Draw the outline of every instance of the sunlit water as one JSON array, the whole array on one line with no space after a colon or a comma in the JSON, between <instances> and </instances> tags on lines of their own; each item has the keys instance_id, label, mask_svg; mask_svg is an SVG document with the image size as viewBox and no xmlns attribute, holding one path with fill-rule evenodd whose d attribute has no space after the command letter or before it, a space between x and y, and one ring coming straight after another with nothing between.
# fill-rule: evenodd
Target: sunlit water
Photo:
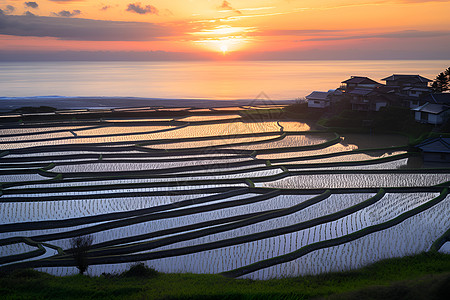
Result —
<instances>
[{"instance_id":1,"label":"sunlit water","mask_svg":"<svg viewBox=\"0 0 450 300\"><path fill-rule=\"evenodd\" d=\"M32 162L65 162L52 167L49 171L69 177L71 173L89 172L114 172L164 169L169 172L156 176L129 178L99 178L93 181L50 181L37 173L5 172L0 175L0 182L23 182L21 186L3 187L0 204L0 224L49 220L61 220L121 212L126 212L193 200L189 206L176 206L161 213L182 211L180 215L156 215L133 223L114 226L92 233L95 243L117 240L175 228L181 230L177 234L191 232L181 227L201 223L203 229L214 228L208 222L247 214L278 211L301 204L316 195L275 195L270 198L256 201L250 192L207 202L194 202L226 186L239 190L248 185L243 181L228 183L221 181L191 182L196 180L260 178L257 187L290 188L294 190L310 188L343 188L403 186L430 186L450 180L450 174L339 174L296 175L277 180L267 177L284 171L274 159L286 157L300 157L295 163L351 162L389 156L403 152L390 150L379 153L362 153L310 160L299 160L307 156L363 149L399 146L407 143L406 138L395 135L377 135L345 134L339 143L325 148L283 153L255 154L257 159L268 159L253 165L225 165L255 159L251 157L228 156L208 151L196 157L191 155L177 156L176 152L169 156L140 158L138 150L119 152L126 155L109 161L101 156L89 159L78 157L60 159L59 155L91 153L89 149L60 149L61 152L4 153L2 171ZM150 141L148 147L167 149L205 147L220 145L227 149L250 150L318 145L334 138L332 134L307 133L300 135L287 135L283 139L261 142L271 136L243 138L234 134L251 133L281 133L281 127L287 130L309 130L309 125L298 122L268 122L242 122L196 125L161 131L170 126L109 126L106 122L104 127L51 127L58 132L50 132L46 127L27 130L23 128L1 129L0 134L0 151L34 146L126 141L132 145L144 141ZM147 260L146 264L162 272L218 273L290 253L310 244L343 236L392 219L425 203L439 194L423 192L419 193L388 193L376 203L340 218L305 228L238 244L232 244L177 256ZM302 257L248 274L244 278L261 279L312 274L353 269L387 258L403 256L427 251L432 243L450 227L450 195L440 203L388 229L368 235L348 243L315 251ZM147 251L164 251L217 242L274 230L330 215L363 202L375 194L371 193L334 194L320 202L286 214L190 238L182 238ZM74 230L99 224L92 222L69 227L37 228L32 230L4 232L0 233L0 239L16 236L34 237L40 235ZM398 169L407 164L406 158L367 166L331 167L326 169ZM130 264L91 265L89 275L124 272ZM0 257L36 250L21 242L0 247ZM71 267L39 268L55 275L75 274L77 269ZM67 250L70 246L70 239L61 237L49 243ZM159 236L140 238L138 243L171 237L167 232ZM168 192L196 189L199 194L182 193L174 196ZM34 259L55 255L55 251L46 246L47 253ZM232 202L232 205L212 208L206 205ZM203 206L207 209L198 212L182 210ZM259 143L243 145L238 144L248 139ZM166 192L163 196L151 196L149 192ZM217 137L195 141L184 138ZM7 158L16 160L12 166L7 166ZM202 165L200 170L184 167ZM292 169L300 172L304 168L299 165ZM168 174L176 174L176 177L163 177ZM221 171L240 171L222 174ZM448 245L440 251L448 252ZM268 167L255 170L251 167Z\"/></svg>"},{"instance_id":2,"label":"sunlit water","mask_svg":"<svg viewBox=\"0 0 450 300\"><path fill-rule=\"evenodd\" d=\"M263 91L273 100L286 100L305 96L314 90L327 90L339 87L341 81L348 79L351 75L366 76L378 81L392 74L419 74L431 79L450 65L450 60L416 60L412 61L402 60L375 60L373 61L262 61L212 62L0 62L0 97L24 97L53 95L75 97L79 96L100 97L141 97L175 99L254 99Z\"/></svg>"}]
</instances>

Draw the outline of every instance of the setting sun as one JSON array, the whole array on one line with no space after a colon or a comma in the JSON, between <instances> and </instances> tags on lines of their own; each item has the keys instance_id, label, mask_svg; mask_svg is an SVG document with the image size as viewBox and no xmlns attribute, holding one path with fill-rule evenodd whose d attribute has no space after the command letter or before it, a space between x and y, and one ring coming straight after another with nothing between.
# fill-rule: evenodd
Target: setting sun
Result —
<instances>
[{"instance_id":1,"label":"setting sun","mask_svg":"<svg viewBox=\"0 0 450 300\"><path fill-rule=\"evenodd\" d=\"M419 59L439 59L448 57L449 39L448 23L448 12L450 8L450 0L400 0L359 2L354 0L300 1L271 0L261 1L212 0L195 2L178 0L127 1L113 0L100 2L89 0L46 0L20 3L16 0L0 1L0 48L0 59L42 56L46 59L63 56L71 61L76 53L82 59L99 56L115 60L118 55L134 60L144 56L153 59L171 58L182 59L203 59L220 58L221 54L240 58L273 60L290 58L301 59L371 59L375 57L382 59L408 58Z\"/></svg>"},{"instance_id":2,"label":"setting sun","mask_svg":"<svg viewBox=\"0 0 450 300\"><path fill-rule=\"evenodd\" d=\"M220 49L225 56L226 52L227 54L228 48L226 45L222 45L220 48Z\"/></svg>"}]
</instances>

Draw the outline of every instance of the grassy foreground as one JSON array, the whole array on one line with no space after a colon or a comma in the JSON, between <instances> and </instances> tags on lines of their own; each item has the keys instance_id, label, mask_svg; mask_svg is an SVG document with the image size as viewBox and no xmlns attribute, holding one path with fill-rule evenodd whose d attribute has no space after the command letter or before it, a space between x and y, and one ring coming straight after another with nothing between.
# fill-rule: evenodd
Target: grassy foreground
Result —
<instances>
[{"instance_id":1,"label":"grassy foreground","mask_svg":"<svg viewBox=\"0 0 450 300\"><path fill-rule=\"evenodd\" d=\"M450 293L450 255L435 253L424 253L414 256L385 260L364 268L348 272L332 273L316 276L309 276L261 281L225 278L219 275L175 274L164 274L155 272L148 268L137 272L126 272L120 275L92 277L79 275L64 277L57 277L31 270L19 270L7 275L3 274L0 278L0 299L7 299L311 299L315 298L336 299L445 299Z\"/></svg>"}]
</instances>

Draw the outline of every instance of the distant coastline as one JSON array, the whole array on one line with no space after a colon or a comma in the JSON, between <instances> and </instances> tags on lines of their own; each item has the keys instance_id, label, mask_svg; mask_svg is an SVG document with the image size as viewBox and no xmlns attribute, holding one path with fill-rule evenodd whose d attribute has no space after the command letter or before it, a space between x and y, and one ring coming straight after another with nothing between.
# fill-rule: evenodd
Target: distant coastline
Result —
<instances>
[{"instance_id":1,"label":"distant coastline","mask_svg":"<svg viewBox=\"0 0 450 300\"><path fill-rule=\"evenodd\" d=\"M250 105L285 104L292 104L295 100L282 100L250 99L221 100L207 99L174 99L152 98L130 97L74 97L52 96L37 96L35 97L0 97L0 112L9 112L15 109L23 107L33 107L46 106L53 107L57 109L108 109L121 108L152 107L190 107L201 108L224 107Z\"/></svg>"}]
</instances>

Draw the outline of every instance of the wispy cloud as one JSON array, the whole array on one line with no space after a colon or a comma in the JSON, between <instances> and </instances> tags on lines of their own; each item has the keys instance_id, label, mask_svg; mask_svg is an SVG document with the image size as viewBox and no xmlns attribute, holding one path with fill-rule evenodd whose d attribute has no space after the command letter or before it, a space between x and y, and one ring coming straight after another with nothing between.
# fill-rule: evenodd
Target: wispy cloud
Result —
<instances>
[{"instance_id":1,"label":"wispy cloud","mask_svg":"<svg viewBox=\"0 0 450 300\"><path fill-rule=\"evenodd\" d=\"M37 6L39 6L37 2L26 2L24 3L26 7L32 8L35 9L39 7Z\"/></svg>"},{"instance_id":2,"label":"wispy cloud","mask_svg":"<svg viewBox=\"0 0 450 300\"><path fill-rule=\"evenodd\" d=\"M174 35L176 30L172 27L149 23L135 22L108 21L74 18L27 16L5 15L0 14L0 34L17 36L52 37L64 40L97 41L146 41L157 40L162 37L166 37Z\"/></svg>"},{"instance_id":3,"label":"wispy cloud","mask_svg":"<svg viewBox=\"0 0 450 300\"><path fill-rule=\"evenodd\" d=\"M15 11L15 7L11 5L7 5L5 10L3 10L3 13L8 14L10 14L14 12Z\"/></svg>"},{"instance_id":4,"label":"wispy cloud","mask_svg":"<svg viewBox=\"0 0 450 300\"><path fill-rule=\"evenodd\" d=\"M234 12L238 14L242 14L242 12L241 11L236 9L232 7L230 3L227 1L223 1L220 7L218 8L223 10L221 11L224 12L230 12L228 11Z\"/></svg>"},{"instance_id":5,"label":"wispy cloud","mask_svg":"<svg viewBox=\"0 0 450 300\"><path fill-rule=\"evenodd\" d=\"M210 29L203 29L199 31L190 33L190 34L197 35L211 35L215 36L232 35L246 33L252 32L256 30L256 28L254 27L234 27L227 25L220 25Z\"/></svg>"},{"instance_id":6,"label":"wispy cloud","mask_svg":"<svg viewBox=\"0 0 450 300\"><path fill-rule=\"evenodd\" d=\"M262 30L254 32L252 35L259 36L300 36L321 35L328 35L332 33L335 33L342 32L342 30L338 30L332 29L333 30L321 29L298 29L300 30L294 29L288 29L286 30Z\"/></svg>"},{"instance_id":7,"label":"wispy cloud","mask_svg":"<svg viewBox=\"0 0 450 300\"><path fill-rule=\"evenodd\" d=\"M267 10L274 9L277 7L257 7L253 8L244 8L238 9L241 11L254 11Z\"/></svg>"},{"instance_id":8,"label":"wispy cloud","mask_svg":"<svg viewBox=\"0 0 450 300\"><path fill-rule=\"evenodd\" d=\"M408 30L404 30L406 31L401 31L385 33L376 34L360 35L336 36L305 39L302 41L331 41L344 40L367 39L377 39L381 38L388 39L393 39L416 38L428 38L439 37L450 36L450 31L430 31Z\"/></svg>"},{"instance_id":9,"label":"wispy cloud","mask_svg":"<svg viewBox=\"0 0 450 300\"><path fill-rule=\"evenodd\" d=\"M66 17L68 18L76 16L81 14L81 11L79 10L74 10L71 12L67 10L63 10L57 13L53 13L53 15L61 17Z\"/></svg>"},{"instance_id":10,"label":"wispy cloud","mask_svg":"<svg viewBox=\"0 0 450 300\"><path fill-rule=\"evenodd\" d=\"M142 6L140 2L136 3L130 4L128 4L128 7L126 11L133 12L139 14L153 14L158 15L159 13L158 9L155 7L151 5Z\"/></svg>"},{"instance_id":11,"label":"wispy cloud","mask_svg":"<svg viewBox=\"0 0 450 300\"><path fill-rule=\"evenodd\" d=\"M221 22L229 22L238 21L242 19L251 18L258 18L274 16L283 15L293 14L296 13L306 10L305 8L298 8L300 9L295 9L288 11L280 12L276 12L260 14L250 14L246 15L242 14L238 16L233 16L221 18L209 19L205 19L201 20L191 21L191 23L212 23L220 21Z\"/></svg>"}]
</instances>

